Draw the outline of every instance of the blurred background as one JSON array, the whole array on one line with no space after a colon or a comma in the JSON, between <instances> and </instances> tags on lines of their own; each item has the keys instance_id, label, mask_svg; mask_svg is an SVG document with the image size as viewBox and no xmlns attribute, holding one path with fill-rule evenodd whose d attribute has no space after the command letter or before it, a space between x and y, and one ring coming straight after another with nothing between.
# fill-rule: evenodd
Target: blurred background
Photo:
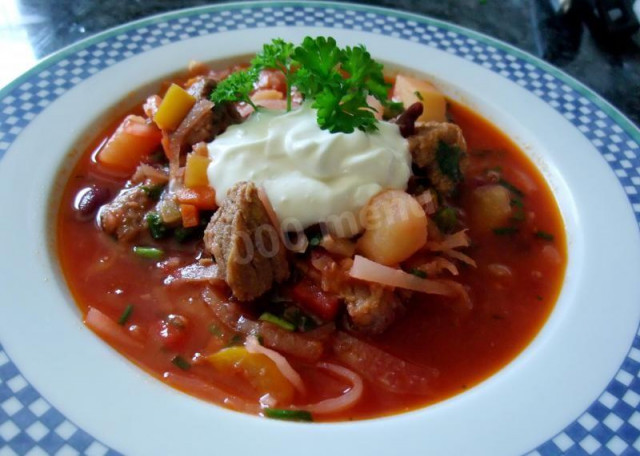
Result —
<instances>
[{"instance_id":1,"label":"blurred background","mask_svg":"<svg viewBox=\"0 0 640 456\"><path fill-rule=\"evenodd\" d=\"M640 35L637 18L640 14L640 0L378 0L355 2L397 9L441 19L481 32L509 43L547 61L565 71L597 92L628 116L636 125L640 125ZM46 56L70 44L104 30L133 20L175 9L220 3L215 1L190 0L0 0L0 87L4 86Z\"/></svg>"}]
</instances>

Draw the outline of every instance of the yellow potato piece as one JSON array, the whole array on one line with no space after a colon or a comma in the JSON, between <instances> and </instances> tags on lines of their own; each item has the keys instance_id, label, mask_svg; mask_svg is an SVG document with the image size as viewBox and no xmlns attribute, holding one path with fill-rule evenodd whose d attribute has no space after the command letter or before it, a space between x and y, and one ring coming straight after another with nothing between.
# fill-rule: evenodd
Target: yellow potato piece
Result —
<instances>
[{"instance_id":1,"label":"yellow potato piece","mask_svg":"<svg viewBox=\"0 0 640 456\"><path fill-rule=\"evenodd\" d=\"M175 130L186 116L196 102L196 98L176 84L172 84L167 91L153 119L160 129L167 130Z\"/></svg>"},{"instance_id":2,"label":"yellow potato piece","mask_svg":"<svg viewBox=\"0 0 640 456\"><path fill-rule=\"evenodd\" d=\"M486 231L503 226L508 222L512 214L511 198L508 190L500 185L486 185L474 189L472 194L471 217L472 227L479 231Z\"/></svg>"},{"instance_id":3,"label":"yellow potato piece","mask_svg":"<svg viewBox=\"0 0 640 456\"><path fill-rule=\"evenodd\" d=\"M393 92L393 99L401 101L406 108L419 101L423 103L423 114L416 120L420 122L436 121L441 122L446 122L446 100L443 94L434 86L430 83L426 81L401 75L397 75Z\"/></svg>"},{"instance_id":4,"label":"yellow potato piece","mask_svg":"<svg viewBox=\"0 0 640 456\"><path fill-rule=\"evenodd\" d=\"M427 217L419 203L412 196L401 190L388 190L380 193L372 198L363 210L363 216L365 231L356 244L358 252L373 261L386 265L394 265L407 259L424 246L427 240Z\"/></svg>"},{"instance_id":5,"label":"yellow potato piece","mask_svg":"<svg viewBox=\"0 0 640 456\"><path fill-rule=\"evenodd\" d=\"M209 184L207 170L211 160L207 157L198 155L192 153L187 156L184 178L185 187L192 188L202 186L208 186Z\"/></svg>"}]
</instances>

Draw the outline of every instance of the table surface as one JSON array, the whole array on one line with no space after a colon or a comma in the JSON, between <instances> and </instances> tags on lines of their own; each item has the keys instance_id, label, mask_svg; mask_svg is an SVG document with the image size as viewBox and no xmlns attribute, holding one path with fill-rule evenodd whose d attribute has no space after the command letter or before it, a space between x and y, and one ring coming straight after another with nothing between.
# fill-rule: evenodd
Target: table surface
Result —
<instances>
[{"instance_id":1,"label":"table surface","mask_svg":"<svg viewBox=\"0 0 640 456\"><path fill-rule=\"evenodd\" d=\"M562 69L601 95L630 118L636 125L640 125L640 32L629 39L605 42L598 40L586 25L573 17L555 14L551 0L374 0L365 3L408 11L442 19L490 35L531 53ZM0 47L3 57L0 61L0 87L5 85L44 57L70 44L104 30L136 19L176 9L221 2L196 0L0 0ZM636 12L640 10L640 0L635 3Z\"/></svg>"}]
</instances>

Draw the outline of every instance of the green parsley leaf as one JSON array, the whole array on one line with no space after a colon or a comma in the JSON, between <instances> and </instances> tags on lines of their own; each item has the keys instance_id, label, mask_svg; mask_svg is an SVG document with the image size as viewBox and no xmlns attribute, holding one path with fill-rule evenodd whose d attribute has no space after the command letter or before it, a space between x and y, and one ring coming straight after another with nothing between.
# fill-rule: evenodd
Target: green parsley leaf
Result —
<instances>
[{"instance_id":1,"label":"green parsley leaf","mask_svg":"<svg viewBox=\"0 0 640 456\"><path fill-rule=\"evenodd\" d=\"M253 90L254 83L258 77L258 71L254 68L248 68L250 69L238 71L229 75L227 78L220 82L212 93L210 98L214 103L219 104L227 102L232 102L243 101L247 103L257 110L257 106L251 100L250 95Z\"/></svg>"},{"instance_id":2,"label":"green parsley leaf","mask_svg":"<svg viewBox=\"0 0 640 456\"><path fill-rule=\"evenodd\" d=\"M287 111L291 111L291 87L293 74L292 73L292 61L291 56L294 50L294 45L279 38L272 40L271 44L265 44L261 53L257 54L251 62L252 67L258 71L265 69L273 69L281 71L284 74L286 82L287 104Z\"/></svg>"}]
</instances>

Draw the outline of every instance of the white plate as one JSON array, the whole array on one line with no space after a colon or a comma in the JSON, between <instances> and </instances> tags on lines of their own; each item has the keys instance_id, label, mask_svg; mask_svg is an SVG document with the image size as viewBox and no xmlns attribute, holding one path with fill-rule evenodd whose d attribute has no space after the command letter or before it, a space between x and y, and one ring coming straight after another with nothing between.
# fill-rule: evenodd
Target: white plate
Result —
<instances>
[{"instance_id":1,"label":"white plate","mask_svg":"<svg viewBox=\"0 0 640 456\"><path fill-rule=\"evenodd\" d=\"M511 455L531 452L543 454L631 454L640 450L640 342L637 337L640 314L640 238L636 218L640 211L639 132L625 117L584 86L543 62L495 40L461 28L419 16L363 6L305 2L228 4L181 11L151 18L102 33L51 56L0 92L0 205L5 211L0 228L2 243L0 290L0 447L22 454L36 448L47 453L204 454L379 454L464 454ZM252 53L274 36L296 41L305 35L332 35L342 44L365 43L375 58L433 76L451 97L471 106L503 129L539 164L559 203L568 235L568 269L559 301L544 328L528 348L503 370L469 391L425 409L387 418L350 423L305 425L262 419L225 410L171 389L139 370L86 329L62 279L53 247L53 224L62 176L91 131L91 127L131 91L184 68L189 59L216 60Z\"/></svg>"}]
</instances>

